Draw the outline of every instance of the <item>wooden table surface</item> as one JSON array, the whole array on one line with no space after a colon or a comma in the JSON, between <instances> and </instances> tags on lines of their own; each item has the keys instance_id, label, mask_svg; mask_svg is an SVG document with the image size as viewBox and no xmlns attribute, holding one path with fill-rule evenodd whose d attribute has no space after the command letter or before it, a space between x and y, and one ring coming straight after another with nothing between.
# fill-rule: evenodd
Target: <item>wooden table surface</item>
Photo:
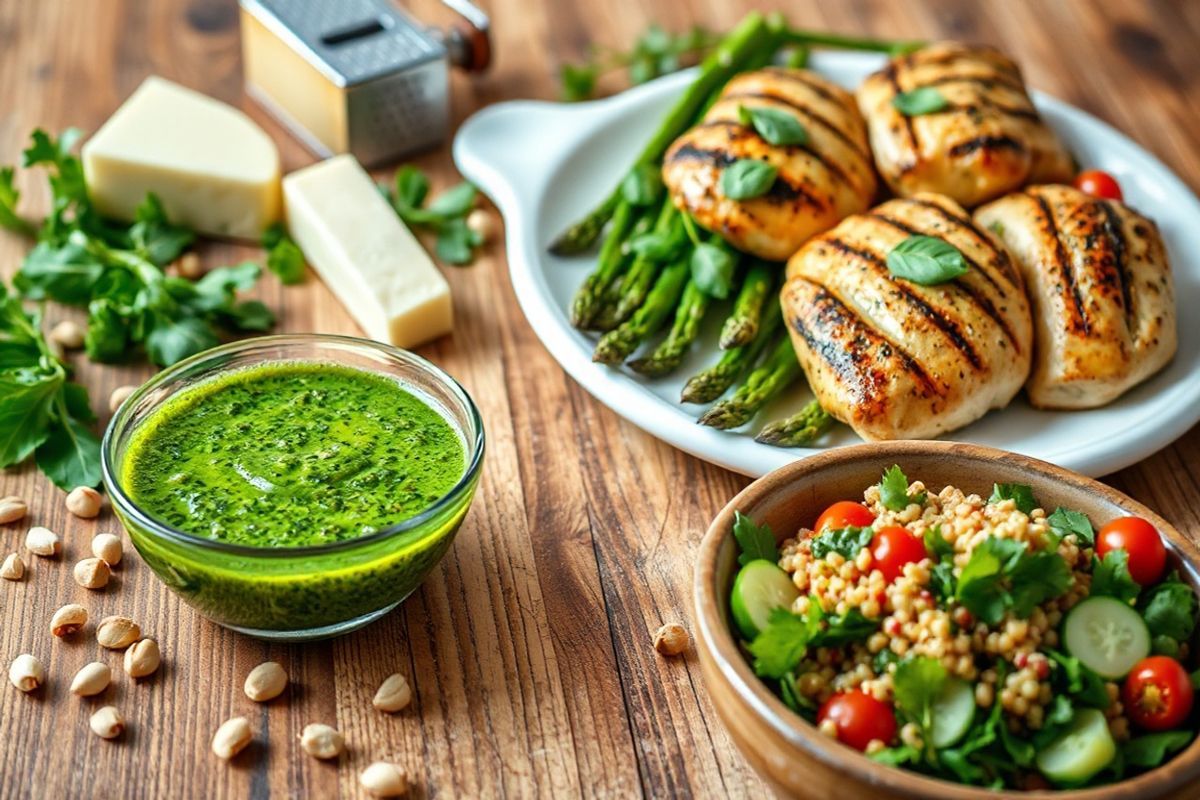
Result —
<instances>
[{"instance_id":1,"label":"wooden table surface","mask_svg":"<svg viewBox=\"0 0 1200 800\"><path fill-rule=\"evenodd\" d=\"M166 590L133 555L107 590L92 594L74 584L69 570L95 532L120 529L110 511L94 522L67 516L61 493L30 468L0 473L0 494L22 494L32 505L29 519L0 529L3 551L18 550L28 524L45 524L63 534L67 553L57 562L34 558L25 581L0 585L0 663L30 651L48 664L49 684L33 696L0 688L0 797L358 797L357 774L372 759L403 763L414 780L413 796L764 796L765 788L737 753L708 702L693 654L668 662L651 649L651 632L665 621L688 621L693 554L709 519L747 481L655 441L590 399L549 357L521 316L506 274L502 242L495 241L473 267L447 270L459 323L454 335L419 351L455 375L479 403L487 425L488 451L479 494L450 555L399 611L349 637L303 646L269 645L228 632L202 619ZM1016 56L1033 85L1099 115L1149 148L1193 185L1200 187L1200 2L1087 2L823 2L782 3L796 25L893 37L957 37L994 43ZM244 108L277 140L287 170L311 163L312 157L243 95L235 0L0 0L0 163L15 163L33 127L96 129L147 74L157 73ZM491 0L497 61L485 78L454 80L456 120L487 103L522 97L555 98L558 65L581 58L591 41L623 46L655 19L676 30L694 22L724 30L757 2ZM98 656L93 637L57 640L47 632L52 611L68 601L86 604L94 617L128 612L163 646L165 666L153 680L134 686L120 673L118 654L103 654L116 670L115 684L100 698L84 702L66 690L75 669ZM1172 446L1108 480L1194 533L1200 530L1200 440L1195 429ZM355 324L316 278L286 289L269 275L255 293L280 313L280 330L355 334ZM284 663L294 682L289 695L263 707L248 701L240 689L248 669L268 658ZM103 419L110 389L148 377L145 365L97 366L72 358ZM312 720L333 724L345 733L351 750L338 764L319 763L299 750L297 733ZM229 765L212 757L208 744L218 723L237 714L251 718L256 743ZM399 669L416 690L412 708L392 718L372 710L370 699L381 678ZM91 708L117 704L131 726L122 740L102 741L86 728ZM443 186L456 179L445 146L416 160ZM261 255L254 249L213 243L203 253L212 265ZM26 246L13 236L0 235L0 273L14 272ZM29 209L44 209L47 197L40 177L21 180ZM416 5L424 19L446 18L431 0ZM78 313L51 305L50 322Z\"/></svg>"}]
</instances>

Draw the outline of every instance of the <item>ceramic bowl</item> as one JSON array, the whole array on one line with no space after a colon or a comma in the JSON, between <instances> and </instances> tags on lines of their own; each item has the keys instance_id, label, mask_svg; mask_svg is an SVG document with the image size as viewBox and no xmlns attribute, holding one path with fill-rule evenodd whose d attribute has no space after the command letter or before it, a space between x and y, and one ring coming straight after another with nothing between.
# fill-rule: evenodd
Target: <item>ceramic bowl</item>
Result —
<instances>
[{"instance_id":1,"label":"ceramic bowl","mask_svg":"<svg viewBox=\"0 0 1200 800\"><path fill-rule=\"evenodd\" d=\"M1167 542L1168 561L1194 589L1200 586L1200 548L1153 511L1107 486L1042 461L981 446L944 442L893 442L841 448L789 464L762 477L738 494L715 518L700 547L694 577L694 609L697 644L704 681L717 712L746 759L781 796L803 798L921 798L931 800L981 800L998 797L1085 800L1124 800L1200 796L1200 738L1159 768L1113 785L1071 791L999 792L952 783L881 764L825 736L787 707L755 673L737 643L727 601L736 569L737 546L731 532L735 509L770 527L781 541L803 526L811 526L821 510L837 500L856 499L894 463L935 492L948 484L987 497L996 482L1029 484L1044 508L1067 507L1084 512L1097 527L1119 516L1139 515L1158 527Z\"/></svg>"}]
</instances>

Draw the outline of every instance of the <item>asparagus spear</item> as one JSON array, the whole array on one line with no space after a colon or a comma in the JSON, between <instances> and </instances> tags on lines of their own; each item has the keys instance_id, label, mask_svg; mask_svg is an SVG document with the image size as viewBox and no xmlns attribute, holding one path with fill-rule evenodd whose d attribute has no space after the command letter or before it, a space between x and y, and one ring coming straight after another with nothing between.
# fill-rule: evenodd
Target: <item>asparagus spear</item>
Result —
<instances>
[{"instance_id":1,"label":"asparagus spear","mask_svg":"<svg viewBox=\"0 0 1200 800\"><path fill-rule=\"evenodd\" d=\"M627 234L633 226L636 213L634 207L627 202L621 201L617 205L609 231L601 248L595 270L589 274L574 296L570 312L570 321L574 327L582 329L588 328L600 307L604 293L617 275L625 261L622 248Z\"/></svg>"},{"instance_id":2,"label":"asparagus spear","mask_svg":"<svg viewBox=\"0 0 1200 800\"><path fill-rule=\"evenodd\" d=\"M638 309L642 306L655 279L662 270L662 263L653 259L641 256L635 258L623 280L612 317L617 324L625 322ZM664 203L653 232L674 240L682 235L682 226L679 212L668 198Z\"/></svg>"},{"instance_id":3,"label":"asparagus spear","mask_svg":"<svg viewBox=\"0 0 1200 800\"><path fill-rule=\"evenodd\" d=\"M722 429L736 428L748 422L767 402L799 377L801 370L789 337L783 333L777 340L763 364L753 371L731 397L715 405L698 420L701 424Z\"/></svg>"},{"instance_id":4,"label":"asparagus spear","mask_svg":"<svg viewBox=\"0 0 1200 800\"><path fill-rule=\"evenodd\" d=\"M689 280L684 290L677 309L672 327L668 335L649 356L629 362L628 366L635 371L651 377L658 377L669 373L679 365L688 347L699 334L701 322L709 304L709 297L694 281Z\"/></svg>"},{"instance_id":5,"label":"asparagus spear","mask_svg":"<svg viewBox=\"0 0 1200 800\"><path fill-rule=\"evenodd\" d=\"M782 312L778 303L770 303L756 337L749 344L725 350L717 364L693 376L682 389L681 402L698 404L711 402L724 393L745 370L754 362L765 347L771 342L782 324Z\"/></svg>"},{"instance_id":6,"label":"asparagus spear","mask_svg":"<svg viewBox=\"0 0 1200 800\"><path fill-rule=\"evenodd\" d=\"M760 12L749 12L739 24L701 64L698 75L671 109L655 134L646 145L633 166L656 163L676 137L693 124L698 112L712 94L742 69L745 62L763 51L774 51L782 31L782 23L773 17L770 21ZM614 214L621 198L619 181L617 187L593 211L570 227L550 245L550 251L557 255L573 255L587 250L596 241L605 225Z\"/></svg>"},{"instance_id":7,"label":"asparagus spear","mask_svg":"<svg viewBox=\"0 0 1200 800\"><path fill-rule=\"evenodd\" d=\"M782 447L797 447L809 444L827 430L833 422L833 418L823 409L818 400L813 400L800 411L789 418L771 423L764 427L756 437L757 442Z\"/></svg>"},{"instance_id":8,"label":"asparagus spear","mask_svg":"<svg viewBox=\"0 0 1200 800\"><path fill-rule=\"evenodd\" d=\"M753 340L758 331L765 302L774 300L772 289L775 285L774 274L778 268L757 260L748 271L738 294L733 311L724 323L721 333L719 343L720 348L725 350L747 344Z\"/></svg>"},{"instance_id":9,"label":"asparagus spear","mask_svg":"<svg viewBox=\"0 0 1200 800\"><path fill-rule=\"evenodd\" d=\"M678 303L689 273L689 266L685 258L668 265L659 275L645 301L628 320L602 337L595 348L593 358L596 362L615 365L621 363L648 337L660 329L665 323L670 313Z\"/></svg>"},{"instance_id":10,"label":"asparagus spear","mask_svg":"<svg viewBox=\"0 0 1200 800\"><path fill-rule=\"evenodd\" d=\"M855 37L825 32L790 29L783 31L782 39L786 43L809 46L823 46L838 49L880 52L892 55L902 55L923 47L925 42L914 40L885 40L863 37Z\"/></svg>"}]
</instances>

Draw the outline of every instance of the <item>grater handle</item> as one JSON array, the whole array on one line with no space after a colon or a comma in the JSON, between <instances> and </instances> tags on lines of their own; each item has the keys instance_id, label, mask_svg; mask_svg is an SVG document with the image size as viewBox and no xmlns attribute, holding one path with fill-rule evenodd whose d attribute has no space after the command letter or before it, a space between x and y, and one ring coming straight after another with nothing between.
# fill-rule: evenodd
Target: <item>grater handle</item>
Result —
<instances>
[{"instance_id":1,"label":"grater handle","mask_svg":"<svg viewBox=\"0 0 1200 800\"><path fill-rule=\"evenodd\" d=\"M480 72L486 70L490 64L492 52L490 36L490 20L487 14L470 0L442 0L442 3L463 17L464 23L455 24L447 31L445 42L449 50L451 62L456 66L469 72Z\"/></svg>"}]
</instances>

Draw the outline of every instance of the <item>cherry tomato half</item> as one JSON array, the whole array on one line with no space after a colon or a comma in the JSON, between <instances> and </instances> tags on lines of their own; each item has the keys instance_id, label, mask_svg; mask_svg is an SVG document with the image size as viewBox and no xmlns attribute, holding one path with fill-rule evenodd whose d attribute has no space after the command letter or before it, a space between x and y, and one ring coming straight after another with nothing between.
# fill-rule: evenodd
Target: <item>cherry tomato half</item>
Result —
<instances>
[{"instance_id":1,"label":"cherry tomato half","mask_svg":"<svg viewBox=\"0 0 1200 800\"><path fill-rule=\"evenodd\" d=\"M820 533L827 529L838 530L849 527L869 527L874 521L875 517L863 504L850 501L840 501L832 504L819 516L813 529L815 533Z\"/></svg>"},{"instance_id":2,"label":"cherry tomato half","mask_svg":"<svg viewBox=\"0 0 1200 800\"><path fill-rule=\"evenodd\" d=\"M1188 674L1178 661L1166 656L1150 656L1137 663L1125 680L1122 692L1122 699L1126 712L1135 724L1146 730L1161 731L1177 727L1186 719L1193 705L1194 691Z\"/></svg>"},{"instance_id":3,"label":"cherry tomato half","mask_svg":"<svg viewBox=\"0 0 1200 800\"><path fill-rule=\"evenodd\" d=\"M1128 566L1131 578L1141 586L1147 586L1156 582L1161 576L1165 567L1166 551L1158 531L1148 522L1138 517L1121 517L1110 522L1102 527L1096 537L1096 555L1102 559L1111 550L1124 549L1128 555Z\"/></svg>"},{"instance_id":4,"label":"cherry tomato half","mask_svg":"<svg viewBox=\"0 0 1200 800\"><path fill-rule=\"evenodd\" d=\"M830 718L837 726L837 737L839 741L860 751L864 751L871 740L878 739L887 744L895 736L897 727L895 716L890 706L859 690L836 693L820 707L817 718L819 724Z\"/></svg>"},{"instance_id":5,"label":"cherry tomato half","mask_svg":"<svg viewBox=\"0 0 1200 800\"><path fill-rule=\"evenodd\" d=\"M900 526L886 526L877 532L870 544L874 567L880 569L887 581L891 582L903 574L903 569L906 564L920 561L928 556L923 540Z\"/></svg>"},{"instance_id":6,"label":"cherry tomato half","mask_svg":"<svg viewBox=\"0 0 1200 800\"><path fill-rule=\"evenodd\" d=\"M1099 198L1117 200L1123 200L1123 194L1119 184L1112 176L1102 170L1085 170L1077 175L1074 180L1074 186L1085 193Z\"/></svg>"}]
</instances>

